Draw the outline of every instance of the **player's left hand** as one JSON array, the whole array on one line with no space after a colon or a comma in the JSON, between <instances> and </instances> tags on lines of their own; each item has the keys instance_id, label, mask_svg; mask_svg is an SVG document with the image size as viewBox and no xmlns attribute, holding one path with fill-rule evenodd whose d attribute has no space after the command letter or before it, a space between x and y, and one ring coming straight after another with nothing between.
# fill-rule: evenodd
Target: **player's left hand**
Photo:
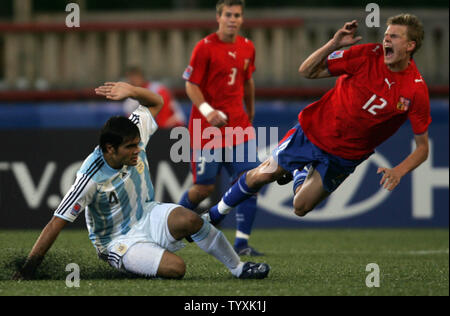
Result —
<instances>
[{"instance_id":1,"label":"player's left hand","mask_svg":"<svg viewBox=\"0 0 450 316\"><path fill-rule=\"evenodd\" d=\"M355 19L353 21L345 23L345 25L340 29L336 32L332 40L336 49L339 49L346 46L350 46L355 44L361 40L363 38L360 36L355 36L358 27L358 23Z\"/></svg>"},{"instance_id":2,"label":"player's left hand","mask_svg":"<svg viewBox=\"0 0 450 316\"><path fill-rule=\"evenodd\" d=\"M377 174L383 173L383 176L380 182L380 185L383 185L384 188L390 191L391 191L399 184L402 177L402 176L399 172L394 169L396 168L390 169L382 167L378 168Z\"/></svg>"},{"instance_id":3,"label":"player's left hand","mask_svg":"<svg viewBox=\"0 0 450 316\"><path fill-rule=\"evenodd\" d=\"M12 280L19 281L27 280L31 280L33 276L35 268L30 268L25 265L25 266L20 269L16 271L12 277Z\"/></svg>"},{"instance_id":4,"label":"player's left hand","mask_svg":"<svg viewBox=\"0 0 450 316\"><path fill-rule=\"evenodd\" d=\"M96 94L99 95L104 96L108 99L112 100L116 100L116 101L125 99L132 96L133 91L134 87L131 85L127 83L123 82L106 82L105 84L95 89Z\"/></svg>"},{"instance_id":5,"label":"player's left hand","mask_svg":"<svg viewBox=\"0 0 450 316\"><path fill-rule=\"evenodd\" d=\"M18 271L17 272L16 271L12 277L12 280L19 281L25 280L27 278L21 273L23 272Z\"/></svg>"}]
</instances>

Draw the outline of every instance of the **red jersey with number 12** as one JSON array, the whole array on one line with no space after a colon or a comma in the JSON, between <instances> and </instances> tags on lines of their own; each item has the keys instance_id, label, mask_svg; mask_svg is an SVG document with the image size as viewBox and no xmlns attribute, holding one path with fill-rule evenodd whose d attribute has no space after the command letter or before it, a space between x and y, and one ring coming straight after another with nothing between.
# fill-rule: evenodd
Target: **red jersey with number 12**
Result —
<instances>
[{"instance_id":1,"label":"red jersey with number 12","mask_svg":"<svg viewBox=\"0 0 450 316\"><path fill-rule=\"evenodd\" d=\"M326 94L318 101L305 108L299 115L299 122L309 140L324 151L345 159L355 160L364 158L372 153L375 148L395 133L406 120L410 120L414 134L421 134L426 132L431 121L428 89L412 58L407 69L400 72L391 72L384 63L384 56L382 44L364 44L354 46L347 50L337 51L328 56L327 61L329 71L331 75L336 76L340 75L334 88Z\"/></svg>"},{"instance_id":2,"label":"red jersey with number 12","mask_svg":"<svg viewBox=\"0 0 450 316\"><path fill-rule=\"evenodd\" d=\"M224 112L228 118L228 124L221 128L222 138L222 147L225 147L226 127L240 127L244 129L251 126L248 116L244 108L243 100L244 96L244 85L245 81L250 80L255 69L254 63L255 57L255 51L253 43L249 40L241 36L237 36L235 43L228 43L221 41L215 32L197 43L193 51L190 63L183 75L184 79L199 86L204 96L205 100L215 109ZM211 126L199 111L194 105L191 112L189 128L191 136L191 147L193 144L193 119L200 119L202 130ZM243 141L247 141L255 137L254 133L244 135ZM201 145L202 147L211 140L202 138ZM243 142L234 137L233 144L236 145Z\"/></svg>"}]
</instances>

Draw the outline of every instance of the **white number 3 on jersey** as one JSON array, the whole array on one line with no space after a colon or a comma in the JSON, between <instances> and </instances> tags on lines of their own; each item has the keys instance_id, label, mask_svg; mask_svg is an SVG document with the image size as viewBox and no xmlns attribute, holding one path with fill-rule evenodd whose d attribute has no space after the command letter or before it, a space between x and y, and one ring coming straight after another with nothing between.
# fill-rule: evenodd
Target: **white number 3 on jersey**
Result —
<instances>
[{"instance_id":1,"label":"white number 3 on jersey","mask_svg":"<svg viewBox=\"0 0 450 316\"><path fill-rule=\"evenodd\" d=\"M229 75L230 79L228 82L228 85L234 85L238 69L233 67L232 69L231 67L231 74Z\"/></svg>"},{"instance_id":2,"label":"white number 3 on jersey","mask_svg":"<svg viewBox=\"0 0 450 316\"><path fill-rule=\"evenodd\" d=\"M366 110L373 115L377 115L377 114L376 110L381 109L382 109L387 105L387 101L385 99L381 98L378 99L383 103L379 104L371 104L376 100L377 96L378 95L374 94L363 107L364 110Z\"/></svg>"}]
</instances>

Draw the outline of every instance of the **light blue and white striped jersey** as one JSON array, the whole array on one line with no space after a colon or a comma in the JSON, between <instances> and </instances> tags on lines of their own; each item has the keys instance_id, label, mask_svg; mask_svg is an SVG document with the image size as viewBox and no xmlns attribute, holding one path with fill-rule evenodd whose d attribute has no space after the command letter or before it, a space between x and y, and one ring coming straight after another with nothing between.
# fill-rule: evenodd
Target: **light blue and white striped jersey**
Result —
<instances>
[{"instance_id":1,"label":"light blue and white striped jersey","mask_svg":"<svg viewBox=\"0 0 450 316\"><path fill-rule=\"evenodd\" d=\"M154 201L154 189L151 181L148 161L145 150L151 135L156 131L158 127L148 108L140 105L131 115L129 119L139 127L141 139L137 166L124 166L119 170L114 169L108 165L99 146L86 159L77 173L75 182L61 202L54 215L70 222L74 221L85 208L86 210L86 221L90 239L99 252L104 253L109 243L116 238L126 234L142 217L146 203Z\"/></svg>"}]
</instances>

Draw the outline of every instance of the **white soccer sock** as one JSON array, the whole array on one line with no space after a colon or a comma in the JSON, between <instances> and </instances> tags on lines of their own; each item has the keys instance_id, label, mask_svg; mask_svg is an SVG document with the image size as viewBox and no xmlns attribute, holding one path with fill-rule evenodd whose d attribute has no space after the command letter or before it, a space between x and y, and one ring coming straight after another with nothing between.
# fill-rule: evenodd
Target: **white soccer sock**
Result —
<instances>
[{"instance_id":1,"label":"white soccer sock","mask_svg":"<svg viewBox=\"0 0 450 316\"><path fill-rule=\"evenodd\" d=\"M229 213L233 208L234 207L229 206L221 199L217 206L217 209L220 214L224 215Z\"/></svg>"},{"instance_id":2,"label":"white soccer sock","mask_svg":"<svg viewBox=\"0 0 450 316\"><path fill-rule=\"evenodd\" d=\"M233 275L237 277L241 274L244 263L240 259L236 253L231 245L226 238L224 234L209 223L204 220L204 224L200 230L200 231L193 235L191 237L201 249L208 253L212 255L226 266L230 270Z\"/></svg>"}]
</instances>

